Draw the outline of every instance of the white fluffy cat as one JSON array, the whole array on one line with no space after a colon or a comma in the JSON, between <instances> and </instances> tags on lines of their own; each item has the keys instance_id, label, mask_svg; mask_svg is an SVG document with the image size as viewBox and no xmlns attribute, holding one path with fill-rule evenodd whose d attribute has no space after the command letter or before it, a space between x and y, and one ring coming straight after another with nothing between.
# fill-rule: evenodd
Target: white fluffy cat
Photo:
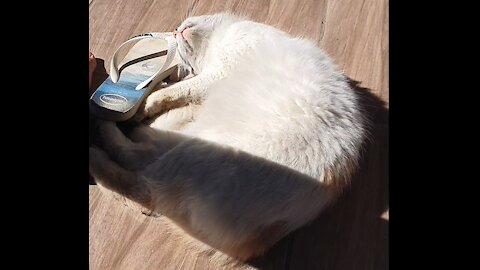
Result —
<instances>
[{"instance_id":1,"label":"white fluffy cat","mask_svg":"<svg viewBox=\"0 0 480 270\"><path fill-rule=\"evenodd\" d=\"M367 121L358 103L358 99L342 74L321 50L308 41L292 37L276 28L223 13L214 15L187 18L175 33L182 62L179 75L191 74L190 78L154 92L147 99L141 115L149 118L161 114L152 124L155 129L145 126L136 127L128 139L113 122L100 122L99 129L103 150L90 147L90 170L97 183L168 217L192 236L236 258L244 260L261 254L284 236L315 218L346 184L357 165L362 144L366 137Z\"/></svg>"}]
</instances>

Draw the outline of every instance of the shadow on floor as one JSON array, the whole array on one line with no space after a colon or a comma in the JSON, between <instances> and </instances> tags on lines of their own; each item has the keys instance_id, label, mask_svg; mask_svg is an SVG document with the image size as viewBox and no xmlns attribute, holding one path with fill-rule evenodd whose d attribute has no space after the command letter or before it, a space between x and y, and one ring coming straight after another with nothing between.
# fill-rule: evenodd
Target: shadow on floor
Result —
<instances>
[{"instance_id":1,"label":"shadow on floor","mask_svg":"<svg viewBox=\"0 0 480 270\"><path fill-rule=\"evenodd\" d=\"M371 140L366 144L364 156L360 163L360 168L351 181L351 187L340 198L335 204L324 212L310 224L292 233L281 241L263 257L250 262L251 265L261 269L388 269L389 257L389 222L380 216L388 209L389 201L388 187L389 183L389 113L384 102L371 93L368 89L360 87L358 82L350 80L351 85L361 98L364 109L368 112L373 123L371 134ZM285 256L284 267L280 266L279 256Z\"/></svg>"}]
</instances>

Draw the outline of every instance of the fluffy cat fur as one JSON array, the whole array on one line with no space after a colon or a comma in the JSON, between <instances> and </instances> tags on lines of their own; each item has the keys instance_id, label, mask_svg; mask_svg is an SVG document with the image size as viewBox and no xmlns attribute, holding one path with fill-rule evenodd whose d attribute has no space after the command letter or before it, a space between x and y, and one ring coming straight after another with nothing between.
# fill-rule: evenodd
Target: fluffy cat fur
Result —
<instances>
[{"instance_id":1,"label":"fluffy cat fur","mask_svg":"<svg viewBox=\"0 0 480 270\"><path fill-rule=\"evenodd\" d=\"M293 37L273 27L223 13L187 18L175 32L181 63L178 76L189 78L152 93L136 119L149 118L154 119L150 126L138 125L127 138L113 122L99 122L98 128L103 149L90 147L90 171L98 184L141 204L152 211L162 213L195 238L238 259L244 260L261 254L284 236L315 218L337 195L346 184L357 165L362 144L366 137L367 121L358 103L358 99L342 74L322 51L309 41Z\"/></svg>"}]
</instances>

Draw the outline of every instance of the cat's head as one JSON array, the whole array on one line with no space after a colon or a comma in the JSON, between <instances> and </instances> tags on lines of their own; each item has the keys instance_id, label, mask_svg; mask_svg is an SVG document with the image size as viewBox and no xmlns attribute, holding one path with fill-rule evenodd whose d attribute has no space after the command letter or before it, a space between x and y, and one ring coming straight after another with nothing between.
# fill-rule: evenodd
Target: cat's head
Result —
<instances>
[{"instance_id":1,"label":"cat's head","mask_svg":"<svg viewBox=\"0 0 480 270\"><path fill-rule=\"evenodd\" d=\"M197 16L188 18L176 29L174 33L178 46L178 50L181 60L182 68L188 69L185 71L195 74L193 75L199 74L204 67L204 57L207 50L211 44L213 35L222 35L223 31L231 24L240 20L240 18L228 13L218 13L220 14Z\"/></svg>"}]
</instances>

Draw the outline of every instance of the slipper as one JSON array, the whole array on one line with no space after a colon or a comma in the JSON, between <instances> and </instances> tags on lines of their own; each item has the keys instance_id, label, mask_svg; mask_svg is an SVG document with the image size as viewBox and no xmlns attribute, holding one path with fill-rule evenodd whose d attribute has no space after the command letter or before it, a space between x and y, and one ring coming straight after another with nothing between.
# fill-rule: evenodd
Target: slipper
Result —
<instances>
[{"instance_id":1,"label":"slipper","mask_svg":"<svg viewBox=\"0 0 480 270\"><path fill-rule=\"evenodd\" d=\"M134 116L143 101L150 93L157 84L168 77L175 69L178 63L175 56L176 52L176 43L172 33L148 33L133 37L122 44L115 52L112 58L110 66L110 75L96 90L92 95L90 99L90 109L93 114L102 119L113 121L124 121L129 119ZM134 44L122 59L119 52L125 51L125 46Z\"/></svg>"}]
</instances>

